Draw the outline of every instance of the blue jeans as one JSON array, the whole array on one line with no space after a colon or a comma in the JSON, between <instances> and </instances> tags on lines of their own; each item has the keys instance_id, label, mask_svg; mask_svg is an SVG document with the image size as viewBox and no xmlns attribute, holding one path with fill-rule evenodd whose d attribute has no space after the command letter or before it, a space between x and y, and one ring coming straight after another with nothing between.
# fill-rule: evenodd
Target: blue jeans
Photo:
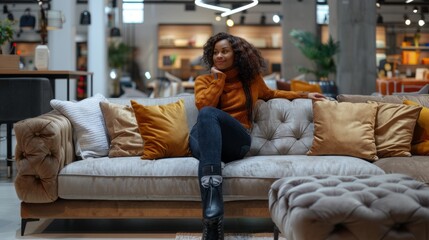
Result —
<instances>
[{"instance_id":1,"label":"blue jeans","mask_svg":"<svg viewBox=\"0 0 429 240\"><path fill-rule=\"evenodd\" d=\"M204 107L199 112L197 122L193 127L190 134L190 148L193 156L200 160L198 173L200 178L205 175L202 170L205 166L212 166L216 170L211 174L221 175L221 161L226 163L235 160L243 158L250 149L251 139L250 135L247 129L243 127L241 123L227 113L214 107Z\"/></svg>"}]
</instances>

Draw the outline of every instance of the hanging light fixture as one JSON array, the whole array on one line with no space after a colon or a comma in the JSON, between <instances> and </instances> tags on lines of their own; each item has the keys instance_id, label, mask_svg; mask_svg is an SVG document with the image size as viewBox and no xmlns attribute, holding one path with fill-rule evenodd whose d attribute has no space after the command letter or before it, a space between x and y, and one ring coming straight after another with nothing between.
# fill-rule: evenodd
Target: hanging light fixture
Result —
<instances>
[{"instance_id":1,"label":"hanging light fixture","mask_svg":"<svg viewBox=\"0 0 429 240\"><path fill-rule=\"evenodd\" d=\"M424 26L425 25L425 21L424 16L425 15L421 14L421 18L418 22L419 27L420 26Z\"/></svg>"},{"instance_id":2,"label":"hanging light fixture","mask_svg":"<svg viewBox=\"0 0 429 240\"><path fill-rule=\"evenodd\" d=\"M407 14L404 14L404 21L406 25L410 25L411 24L411 20L409 18Z\"/></svg>"},{"instance_id":3,"label":"hanging light fixture","mask_svg":"<svg viewBox=\"0 0 429 240\"><path fill-rule=\"evenodd\" d=\"M233 27L234 26L234 22L229 16L226 21L226 25L229 27Z\"/></svg>"},{"instance_id":4,"label":"hanging light fixture","mask_svg":"<svg viewBox=\"0 0 429 240\"><path fill-rule=\"evenodd\" d=\"M80 16L80 24L83 25L90 25L91 23L91 15L89 11L87 10L86 10L82 12Z\"/></svg>"},{"instance_id":5,"label":"hanging light fixture","mask_svg":"<svg viewBox=\"0 0 429 240\"><path fill-rule=\"evenodd\" d=\"M377 17L377 24L383 24L384 23L383 18L383 16L379 13Z\"/></svg>"},{"instance_id":6,"label":"hanging light fixture","mask_svg":"<svg viewBox=\"0 0 429 240\"><path fill-rule=\"evenodd\" d=\"M275 23L279 23L281 19L281 16L277 14L274 14L272 18L273 22Z\"/></svg>"},{"instance_id":7,"label":"hanging light fixture","mask_svg":"<svg viewBox=\"0 0 429 240\"><path fill-rule=\"evenodd\" d=\"M266 23L266 17L263 13L260 20L260 24L263 25L267 24Z\"/></svg>"},{"instance_id":8,"label":"hanging light fixture","mask_svg":"<svg viewBox=\"0 0 429 240\"><path fill-rule=\"evenodd\" d=\"M241 6L237 8L232 9L219 6L205 3L201 0L195 0L195 5L206 8L222 12L220 16L225 17L241 11L243 11L250 8L255 6L258 4L258 0L252 0L252 2L246 5Z\"/></svg>"}]
</instances>

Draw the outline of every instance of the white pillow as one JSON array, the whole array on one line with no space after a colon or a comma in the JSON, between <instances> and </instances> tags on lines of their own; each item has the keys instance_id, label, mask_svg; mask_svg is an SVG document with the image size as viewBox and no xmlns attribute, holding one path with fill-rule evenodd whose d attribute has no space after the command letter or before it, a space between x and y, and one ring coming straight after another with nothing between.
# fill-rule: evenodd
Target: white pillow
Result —
<instances>
[{"instance_id":1,"label":"white pillow","mask_svg":"<svg viewBox=\"0 0 429 240\"><path fill-rule=\"evenodd\" d=\"M50 101L52 108L58 111L69 119L73 127L73 133L76 155L82 157L83 159L93 157L100 157L108 155L109 148L108 137L103 116L99 104L101 101L108 102L104 96L100 94L97 94L92 97L84 99L78 102L65 101L54 99Z\"/></svg>"}]
</instances>

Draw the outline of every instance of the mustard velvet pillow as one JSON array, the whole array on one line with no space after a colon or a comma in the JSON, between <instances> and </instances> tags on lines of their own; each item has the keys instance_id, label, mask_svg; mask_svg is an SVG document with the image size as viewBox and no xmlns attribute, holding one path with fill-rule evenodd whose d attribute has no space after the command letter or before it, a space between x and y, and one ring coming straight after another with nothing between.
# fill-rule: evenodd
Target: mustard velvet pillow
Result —
<instances>
[{"instance_id":1,"label":"mustard velvet pillow","mask_svg":"<svg viewBox=\"0 0 429 240\"><path fill-rule=\"evenodd\" d=\"M142 159L157 159L167 157L177 157L190 156L189 143L189 131L187 123L186 111L184 106L184 102L182 99L176 102L164 105L145 106L140 104L133 100L131 100L131 104L134 110L136 119L141 136L144 142L144 149Z\"/></svg>"},{"instance_id":2,"label":"mustard velvet pillow","mask_svg":"<svg viewBox=\"0 0 429 240\"><path fill-rule=\"evenodd\" d=\"M111 157L140 156L143 154L143 141L139 131L133 109L131 106L105 102L100 102L100 106L103 116L110 140L110 144L108 156Z\"/></svg>"},{"instance_id":3,"label":"mustard velvet pillow","mask_svg":"<svg viewBox=\"0 0 429 240\"><path fill-rule=\"evenodd\" d=\"M412 144L411 149L411 153L417 155L429 155L429 108L425 107L424 107L413 101L409 100L404 100L404 104L408 105L421 106L422 108L419 115L416 126L415 126Z\"/></svg>"},{"instance_id":4,"label":"mustard velvet pillow","mask_svg":"<svg viewBox=\"0 0 429 240\"><path fill-rule=\"evenodd\" d=\"M386 157L396 157L411 156L411 143L413 138L413 134L417 119L420 113L421 107L413 106L409 106L401 104L383 103L377 103L378 107L376 119L375 134L375 139L377 151L377 155L379 158Z\"/></svg>"},{"instance_id":5,"label":"mustard velvet pillow","mask_svg":"<svg viewBox=\"0 0 429 240\"><path fill-rule=\"evenodd\" d=\"M295 91L310 92L315 92L322 93L320 86L321 85L315 84L311 84L305 81L299 80L291 80L291 84L290 85L291 91Z\"/></svg>"},{"instance_id":6,"label":"mustard velvet pillow","mask_svg":"<svg viewBox=\"0 0 429 240\"><path fill-rule=\"evenodd\" d=\"M316 101L313 105L314 137L312 145L307 155L346 155L366 159L372 161L378 160L376 149L374 132L377 110L377 104L371 103L356 103L329 101Z\"/></svg>"}]
</instances>

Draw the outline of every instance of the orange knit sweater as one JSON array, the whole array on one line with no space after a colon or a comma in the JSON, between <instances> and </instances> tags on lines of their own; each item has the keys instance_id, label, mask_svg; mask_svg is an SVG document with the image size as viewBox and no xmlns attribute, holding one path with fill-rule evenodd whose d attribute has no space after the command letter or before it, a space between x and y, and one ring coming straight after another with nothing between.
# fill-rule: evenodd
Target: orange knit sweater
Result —
<instances>
[{"instance_id":1,"label":"orange knit sweater","mask_svg":"<svg viewBox=\"0 0 429 240\"><path fill-rule=\"evenodd\" d=\"M209 74L198 76L195 81L195 97L196 107L200 109L206 106L216 107L228 113L240 122L245 128L250 129L251 125L247 118L247 110L245 105L246 99L242 84L238 78L238 69L233 69L223 73L219 73L216 80L214 74ZM265 83L262 76L257 76L251 83L252 107L259 98L265 101L274 98L284 98L289 99L302 98L306 98L308 94L304 93L290 91L274 90L270 89Z\"/></svg>"}]
</instances>

